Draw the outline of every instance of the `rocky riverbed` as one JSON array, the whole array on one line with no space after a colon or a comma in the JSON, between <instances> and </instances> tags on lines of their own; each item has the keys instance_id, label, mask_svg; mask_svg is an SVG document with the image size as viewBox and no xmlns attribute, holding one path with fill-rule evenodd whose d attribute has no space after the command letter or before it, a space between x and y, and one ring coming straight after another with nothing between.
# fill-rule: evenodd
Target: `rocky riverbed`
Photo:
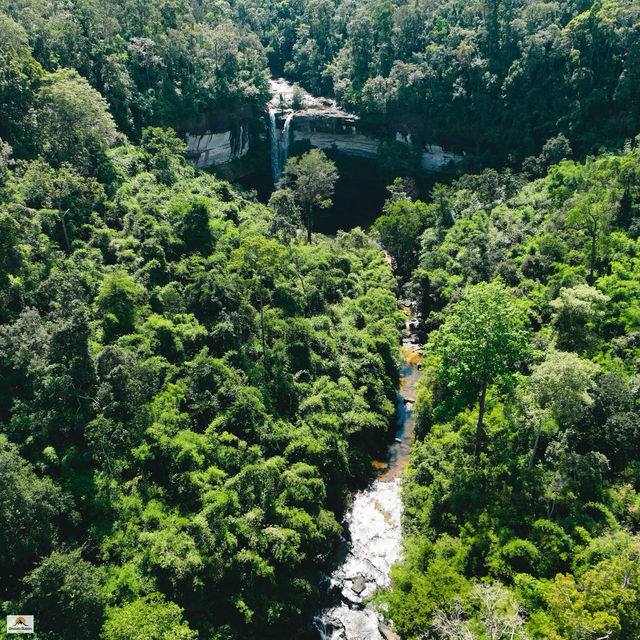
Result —
<instances>
[{"instance_id":1,"label":"rocky riverbed","mask_svg":"<svg viewBox=\"0 0 640 640\"><path fill-rule=\"evenodd\" d=\"M398 395L398 428L386 460L378 464L379 476L365 489L356 493L344 519L344 533L334 568L322 581L328 605L314 618L314 624L322 640L394 640L399 637L383 620L381 615L366 603L378 588L389 587L391 565L402 557L402 521L401 478L408 464L410 448L413 437L413 408L416 398L416 387L420 374L418 367L419 355L416 334L420 327L419 319L410 314L414 305L400 305L408 314L403 341L404 362L401 371L401 384Z\"/></svg>"}]
</instances>

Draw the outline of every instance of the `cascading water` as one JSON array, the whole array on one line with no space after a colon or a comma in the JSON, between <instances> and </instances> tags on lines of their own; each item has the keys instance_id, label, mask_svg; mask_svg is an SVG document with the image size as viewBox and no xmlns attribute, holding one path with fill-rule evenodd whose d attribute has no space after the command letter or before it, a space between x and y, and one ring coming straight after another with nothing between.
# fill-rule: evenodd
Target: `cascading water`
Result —
<instances>
[{"instance_id":1,"label":"cascading water","mask_svg":"<svg viewBox=\"0 0 640 640\"><path fill-rule=\"evenodd\" d=\"M418 341L415 332L417 319L409 319L406 324L405 359L401 374L401 386L398 397L398 429L394 443L390 448L386 469L370 486L354 495L352 506L344 518L345 534L343 541L344 555L324 581L325 607L314 619L314 625L322 640L388 640L399 637L383 623L382 616L366 603L379 587L389 586L391 565L401 557L402 541L401 521L402 509L400 477L408 462L410 446L413 436L413 404L416 398L416 387L420 374L417 365L420 356L416 350Z\"/></svg>"},{"instance_id":2,"label":"cascading water","mask_svg":"<svg viewBox=\"0 0 640 640\"><path fill-rule=\"evenodd\" d=\"M294 113L290 113L286 116L285 120L282 133L282 143L280 151L280 163L281 171L287 162L289 149L291 134L290 129L292 120Z\"/></svg>"},{"instance_id":3,"label":"cascading water","mask_svg":"<svg viewBox=\"0 0 640 640\"><path fill-rule=\"evenodd\" d=\"M271 109L269 111L269 128L270 150L271 165L274 185L275 186L281 177L279 141L276 120L276 114L275 110Z\"/></svg>"},{"instance_id":4,"label":"cascading water","mask_svg":"<svg viewBox=\"0 0 640 640\"><path fill-rule=\"evenodd\" d=\"M274 185L277 189L277 185L282 176L282 170L287 161L291 136L291 125L294 113L292 112L287 114L281 134L278 132L276 116L277 111L274 109L269 109L269 131L270 147L271 165Z\"/></svg>"},{"instance_id":5,"label":"cascading water","mask_svg":"<svg viewBox=\"0 0 640 640\"><path fill-rule=\"evenodd\" d=\"M382 640L380 628L382 621L378 613L363 603L380 587L388 586L391 565L401 557L401 512L400 481L398 477L389 480L377 479L365 490L358 493L354 498L352 507L344 519L349 539L347 556L326 580L326 588L334 597L334 603L315 618L314 623L323 640Z\"/></svg>"}]
</instances>

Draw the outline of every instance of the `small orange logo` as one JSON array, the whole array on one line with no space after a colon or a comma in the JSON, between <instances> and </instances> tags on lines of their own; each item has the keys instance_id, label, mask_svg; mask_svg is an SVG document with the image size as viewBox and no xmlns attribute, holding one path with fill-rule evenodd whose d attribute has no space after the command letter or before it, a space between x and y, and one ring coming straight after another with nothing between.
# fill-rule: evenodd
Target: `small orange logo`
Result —
<instances>
[{"instance_id":1,"label":"small orange logo","mask_svg":"<svg viewBox=\"0 0 640 640\"><path fill-rule=\"evenodd\" d=\"M7 626L6 630L7 634L34 634L34 616L30 615L11 615L6 617Z\"/></svg>"}]
</instances>

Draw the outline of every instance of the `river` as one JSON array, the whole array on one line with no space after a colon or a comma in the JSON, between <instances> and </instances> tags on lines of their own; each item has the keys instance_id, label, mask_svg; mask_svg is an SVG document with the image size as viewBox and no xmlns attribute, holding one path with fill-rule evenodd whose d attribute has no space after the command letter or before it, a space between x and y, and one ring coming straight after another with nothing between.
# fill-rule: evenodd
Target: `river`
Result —
<instances>
[{"instance_id":1,"label":"river","mask_svg":"<svg viewBox=\"0 0 640 640\"><path fill-rule=\"evenodd\" d=\"M314 625L322 640L390 640L398 637L383 621L382 617L366 602L378 588L390 586L390 566L402 557L402 519L401 478L407 467L414 429L413 406L416 399L416 388L420 373L418 367L419 355L415 338L412 332L415 322L408 319L406 325L400 388L398 394L398 414L397 431L386 460L376 463L377 475L367 488L355 494L343 522L344 531L341 541L341 553L330 573L323 577L324 607L314 618Z\"/></svg>"}]
</instances>

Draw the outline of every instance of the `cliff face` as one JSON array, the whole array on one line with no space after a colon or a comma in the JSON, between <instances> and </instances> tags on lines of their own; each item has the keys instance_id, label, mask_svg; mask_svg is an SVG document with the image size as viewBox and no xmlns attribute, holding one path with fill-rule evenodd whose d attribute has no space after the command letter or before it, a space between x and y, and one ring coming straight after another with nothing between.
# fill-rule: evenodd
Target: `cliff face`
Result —
<instances>
[{"instance_id":1,"label":"cliff face","mask_svg":"<svg viewBox=\"0 0 640 640\"><path fill-rule=\"evenodd\" d=\"M384 128L376 127L356 116L341 109L330 99L313 97L303 92L301 99L302 107L295 110L287 107L293 103L293 86L281 79L272 81L272 99L269 104L270 119L275 130L269 132L269 138L277 143L278 151L272 154L272 165L275 158L280 166L284 163L289 142L307 142L313 147L326 150L334 149L346 155L377 160L381 141L402 143L419 155L422 169L435 173L451 162L458 163L464 156L450 151L446 151L439 145L436 133L424 125L393 123ZM179 128L188 146L188 156L198 168L225 164L248 153L268 137L265 127L259 115L246 107L232 113L212 113L197 120L183 122Z\"/></svg>"},{"instance_id":2,"label":"cliff face","mask_svg":"<svg viewBox=\"0 0 640 640\"><path fill-rule=\"evenodd\" d=\"M435 136L420 136L407 132L406 127L401 125L388 131L377 131L355 115L332 109L310 109L292 113L291 126L294 142L303 141L308 142L311 146L323 149L335 149L347 155L374 159L378 158L380 143L384 140L394 140L416 150L420 155L422 168L427 171L436 172L451 162L458 163L463 156L444 149L435 142ZM418 137L432 138L430 142L418 141ZM276 120L283 119L279 113Z\"/></svg>"},{"instance_id":3,"label":"cliff face","mask_svg":"<svg viewBox=\"0 0 640 640\"><path fill-rule=\"evenodd\" d=\"M236 158L244 156L254 144L258 134L257 129L257 118L258 114L247 108L240 108L236 111L231 113L223 112L213 112L197 119L183 121L177 128L179 133L183 136L187 145L187 157L193 161L196 167L200 168L227 163Z\"/></svg>"},{"instance_id":4,"label":"cliff face","mask_svg":"<svg viewBox=\"0 0 640 640\"><path fill-rule=\"evenodd\" d=\"M250 148L249 124L238 124L234 129L218 132L207 132L201 135L186 134L187 157L193 160L196 167L200 168L228 163L230 160L244 156Z\"/></svg>"},{"instance_id":5,"label":"cliff face","mask_svg":"<svg viewBox=\"0 0 640 640\"><path fill-rule=\"evenodd\" d=\"M317 148L326 149L334 148L343 153L354 156L377 159L379 141L371 132L365 131L359 117L334 109L324 109L314 110L310 109L293 113L292 122L293 139L295 142L304 141Z\"/></svg>"}]
</instances>

